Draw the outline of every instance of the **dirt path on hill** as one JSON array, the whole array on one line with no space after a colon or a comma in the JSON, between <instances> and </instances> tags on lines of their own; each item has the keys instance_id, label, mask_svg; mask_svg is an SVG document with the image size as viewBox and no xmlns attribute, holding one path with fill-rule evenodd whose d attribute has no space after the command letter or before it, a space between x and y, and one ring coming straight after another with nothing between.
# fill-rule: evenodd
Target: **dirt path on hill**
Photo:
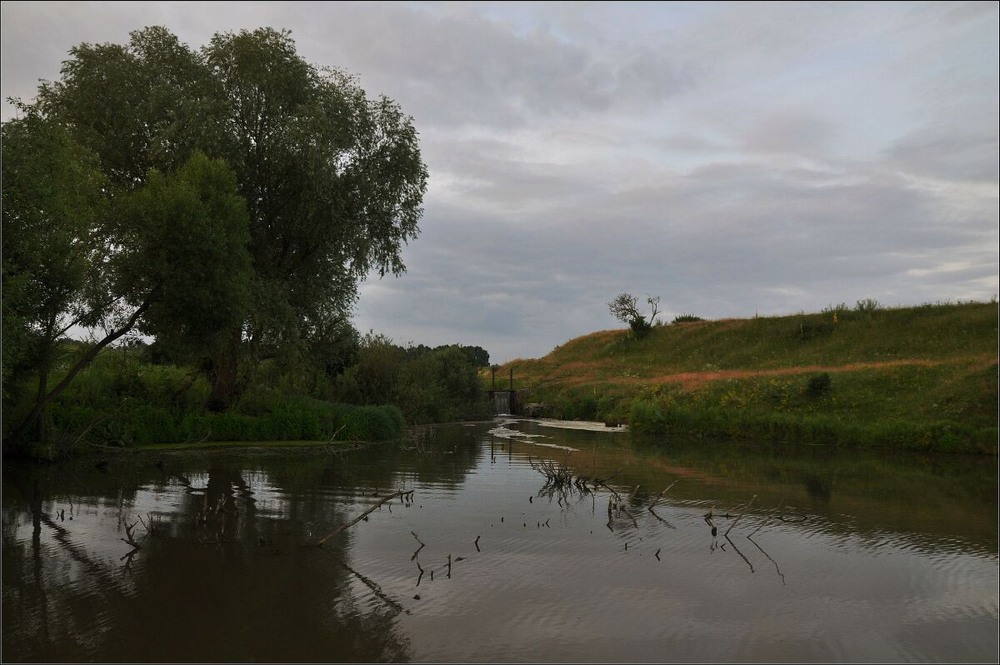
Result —
<instances>
[{"instance_id":1,"label":"dirt path on hill","mask_svg":"<svg viewBox=\"0 0 1000 665\"><path fill-rule=\"evenodd\" d=\"M888 361L854 363L835 366L821 366L817 365L757 370L726 370L678 373L655 376L635 381L662 383L679 383L686 389L695 388L707 382L728 379L742 379L760 377L797 375L823 372L833 373L906 366L934 367L944 364L967 363L973 362L973 369L984 369L996 363L996 358L992 357L965 358L955 361L934 361L922 359L904 359Z\"/></svg>"}]
</instances>

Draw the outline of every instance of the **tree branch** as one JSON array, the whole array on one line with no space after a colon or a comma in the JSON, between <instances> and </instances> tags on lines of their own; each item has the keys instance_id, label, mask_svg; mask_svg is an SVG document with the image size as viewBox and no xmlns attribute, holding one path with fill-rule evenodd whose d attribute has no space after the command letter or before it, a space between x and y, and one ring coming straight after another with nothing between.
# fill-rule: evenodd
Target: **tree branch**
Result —
<instances>
[{"instance_id":1,"label":"tree branch","mask_svg":"<svg viewBox=\"0 0 1000 665\"><path fill-rule=\"evenodd\" d=\"M113 330L87 352L57 385L44 396L39 398L29 414L12 432L11 437L15 441L21 438L27 430L43 411L46 405L65 389L84 368L88 366L99 353L103 349L132 330L140 318L151 306L159 292L159 286L156 286L147 298L133 313L125 324L119 330Z\"/></svg>"}]
</instances>

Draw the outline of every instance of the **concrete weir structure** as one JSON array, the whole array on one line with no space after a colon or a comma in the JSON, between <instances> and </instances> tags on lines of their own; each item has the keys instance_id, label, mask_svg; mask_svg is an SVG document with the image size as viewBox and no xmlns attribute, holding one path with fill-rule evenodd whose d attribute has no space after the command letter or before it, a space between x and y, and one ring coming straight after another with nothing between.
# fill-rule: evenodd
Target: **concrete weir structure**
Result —
<instances>
[{"instance_id":1,"label":"concrete weir structure","mask_svg":"<svg viewBox=\"0 0 1000 665\"><path fill-rule=\"evenodd\" d=\"M489 401L494 405L494 411L495 415L516 415L519 411L519 403L517 397L517 393L514 389L513 372L513 368L510 369L508 388L504 390L498 390L496 384L496 366L492 370L492 380L491 389L487 392Z\"/></svg>"}]
</instances>

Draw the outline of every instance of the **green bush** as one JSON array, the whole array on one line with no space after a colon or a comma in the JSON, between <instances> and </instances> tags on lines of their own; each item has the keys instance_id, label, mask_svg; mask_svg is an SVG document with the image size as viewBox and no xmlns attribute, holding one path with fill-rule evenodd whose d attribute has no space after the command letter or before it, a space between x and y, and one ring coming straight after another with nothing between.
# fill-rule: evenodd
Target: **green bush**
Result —
<instances>
[{"instance_id":1,"label":"green bush","mask_svg":"<svg viewBox=\"0 0 1000 665\"><path fill-rule=\"evenodd\" d=\"M805 394L811 398L818 398L829 394L831 389L832 381L829 373L824 372L813 376L808 379L805 390Z\"/></svg>"},{"instance_id":2,"label":"green bush","mask_svg":"<svg viewBox=\"0 0 1000 665\"><path fill-rule=\"evenodd\" d=\"M629 429L638 433L665 433L667 429L667 418L660 406L650 399L642 398L636 398L632 402L629 414Z\"/></svg>"},{"instance_id":3,"label":"green bush","mask_svg":"<svg viewBox=\"0 0 1000 665\"><path fill-rule=\"evenodd\" d=\"M644 317L640 316L633 319L628 323L635 339L640 340L646 338L652 330L652 326Z\"/></svg>"}]
</instances>

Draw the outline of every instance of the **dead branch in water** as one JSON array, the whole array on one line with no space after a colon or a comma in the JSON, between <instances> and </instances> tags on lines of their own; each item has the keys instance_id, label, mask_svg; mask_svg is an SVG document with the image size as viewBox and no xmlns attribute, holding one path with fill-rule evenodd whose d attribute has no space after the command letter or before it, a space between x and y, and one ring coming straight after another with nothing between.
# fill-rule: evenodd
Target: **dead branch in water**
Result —
<instances>
[{"instance_id":1,"label":"dead branch in water","mask_svg":"<svg viewBox=\"0 0 1000 665\"><path fill-rule=\"evenodd\" d=\"M420 545L414 552L411 558L412 562L418 555L421 550L425 545L419 538L415 532L411 530L411 533ZM419 568L419 562L418 565Z\"/></svg>"},{"instance_id":2,"label":"dead branch in water","mask_svg":"<svg viewBox=\"0 0 1000 665\"><path fill-rule=\"evenodd\" d=\"M667 526L672 529L676 529L676 526L671 523L663 518L654 511L651 504L647 509L649 513L653 515L654 517Z\"/></svg>"},{"instance_id":3,"label":"dead branch in water","mask_svg":"<svg viewBox=\"0 0 1000 665\"><path fill-rule=\"evenodd\" d=\"M756 498L756 495L753 495L751 499L737 518L733 522L729 527L725 533L724 536L728 537L728 533L731 531L744 515L751 505Z\"/></svg>"},{"instance_id":4,"label":"dead branch in water","mask_svg":"<svg viewBox=\"0 0 1000 665\"><path fill-rule=\"evenodd\" d=\"M670 484L670 485L660 492L650 505L650 508L654 507L676 483L676 479L674 482Z\"/></svg>"},{"instance_id":5,"label":"dead branch in water","mask_svg":"<svg viewBox=\"0 0 1000 665\"><path fill-rule=\"evenodd\" d=\"M676 480L657 495L647 508L648 511L661 522L665 524L670 528L675 529L675 526L660 516L654 511L654 507L677 482Z\"/></svg>"},{"instance_id":6,"label":"dead branch in water","mask_svg":"<svg viewBox=\"0 0 1000 665\"><path fill-rule=\"evenodd\" d=\"M369 588L375 596L397 611L399 612L410 613L400 603L391 598L383 592L380 586L372 580L366 577L349 566L349 565L342 561L341 562L342 567L353 575Z\"/></svg>"},{"instance_id":7,"label":"dead branch in water","mask_svg":"<svg viewBox=\"0 0 1000 665\"><path fill-rule=\"evenodd\" d=\"M134 552L135 551L143 548L134 540L133 534L133 530L140 521L133 522L130 526L126 521L123 525L127 537L119 539L132 547Z\"/></svg>"},{"instance_id":8,"label":"dead branch in water","mask_svg":"<svg viewBox=\"0 0 1000 665\"><path fill-rule=\"evenodd\" d=\"M322 546L324 542L333 536L338 534L362 520L370 514L392 499L408 494L412 494L412 490L407 491L400 491L392 494L384 498L360 515L351 521L339 527L335 530L317 541L315 544L318 546Z\"/></svg>"},{"instance_id":9,"label":"dead branch in water","mask_svg":"<svg viewBox=\"0 0 1000 665\"><path fill-rule=\"evenodd\" d=\"M751 542L763 553L765 557L772 561L775 566L778 575L781 577L783 585L785 585L785 579L784 574L780 570L776 561L765 551L753 539L752 534L747 536L747 539Z\"/></svg>"},{"instance_id":10,"label":"dead branch in water","mask_svg":"<svg viewBox=\"0 0 1000 665\"><path fill-rule=\"evenodd\" d=\"M746 563L750 568L752 574L754 570L752 565L746 557L742 553L728 536L729 535L724 535L725 539L731 544L733 548Z\"/></svg>"}]
</instances>

